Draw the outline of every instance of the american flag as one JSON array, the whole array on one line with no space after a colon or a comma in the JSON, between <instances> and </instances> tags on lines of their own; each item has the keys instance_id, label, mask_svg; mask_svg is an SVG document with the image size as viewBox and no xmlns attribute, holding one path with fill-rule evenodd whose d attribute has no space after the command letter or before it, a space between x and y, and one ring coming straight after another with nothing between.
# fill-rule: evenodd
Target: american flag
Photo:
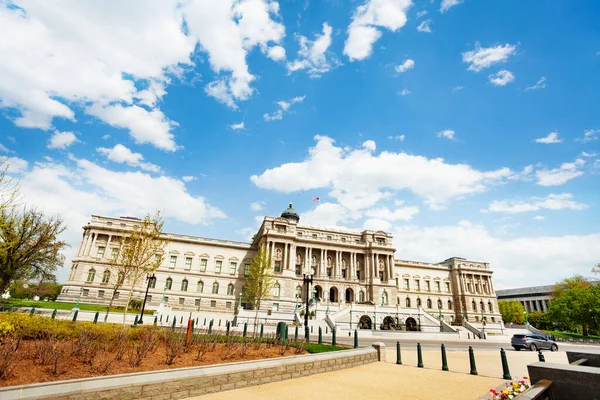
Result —
<instances>
[{"instance_id":1,"label":"american flag","mask_svg":"<svg viewBox=\"0 0 600 400\"><path fill-rule=\"evenodd\" d=\"M319 197L313 197L312 200L314 202L319 202L320 201Z\"/></svg>"}]
</instances>

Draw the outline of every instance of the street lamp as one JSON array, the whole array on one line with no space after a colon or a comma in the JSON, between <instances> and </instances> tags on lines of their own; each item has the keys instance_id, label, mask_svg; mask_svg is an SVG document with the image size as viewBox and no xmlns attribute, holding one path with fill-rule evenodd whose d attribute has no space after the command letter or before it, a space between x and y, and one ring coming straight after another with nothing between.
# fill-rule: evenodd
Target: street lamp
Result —
<instances>
[{"instance_id":1,"label":"street lamp","mask_svg":"<svg viewBox=\"0 0 600 400\"><path fill-rule=\"evenodd\" d=\"M153 273L152 275L147 275L146 280L148 282L143 302L140 318L138 321L138 324L143 324L143 317L147 298L148 294L148 291L151 285L153 285L156 281L156 277Z\"/></svg>"},{"instance_id":2,"label":"street lamp","mask_svg":"<svg viewBox=\"0 0 600 400\"><path fill-rule=\"evenodd\" d=\"M312 268L306 272L310 272L310 274L303 273L303 284L306 285L306 300L305 323L305 339L308 340L310 332L308 323L309 317L309 312L310 290L310 286L313 282L313 277L314 271Z\"/></svg>"}]
</instances>

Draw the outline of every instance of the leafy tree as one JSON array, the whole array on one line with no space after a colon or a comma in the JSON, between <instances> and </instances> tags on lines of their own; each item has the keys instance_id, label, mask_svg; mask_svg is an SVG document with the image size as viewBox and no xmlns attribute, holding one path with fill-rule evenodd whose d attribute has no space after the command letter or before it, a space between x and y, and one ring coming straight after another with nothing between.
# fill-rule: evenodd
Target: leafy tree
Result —
<instances>
[{"instance_id":1,"label":"leafy tree","mask_svg":"<svg viewBox=\"0 0 600 400\"><path fill-rule=\"evenodd\" d=\"M534 311L528 314L528 322L533 326L538 329L543 330L551 330L554 326L551 319L547 312L541 311Z\"/></svg>"},{"instance_id":2,"label":"leafy tree","mask_svg":"<svg viewBox=\"0 0 600 400\"><path fill-rule=\"evenodd\" d=\"M523 305L519 301L515 300L508 301L498 301L499 310L502 316L502 320L506 323L513 323L520 324L524 323L524 315L525 309Z\"/></svg>"},{"instance_id":3,"label":"leafy tree","mask_svg":"<svg viewBox=\"0 0 600 400\"><path fill-rule=\"evenodd\" d=\"M164 255L164 248L168 242L162 236L163 221L160 212L157 212L155 216L146 215L144 219L135 225L129 235L120 237L120 248L116 258L111 261L113 274L111 281L113 292L105 317L105 322L117 291L126 284L130 284L122 322L125 323L127 313L135 286L147 275L155 271L161 265Z\"/></svg>"},{"instance_id":4,"label":"leafy tree","mask_svg":"<svg viewBox=\"0 0 600 400\"><path fill-rule=\"evenodd\" d=\"M584 336L589 335L590 328L597 332L600 319L600 287L591 285L588 281L581 277L575 277L570 279L566 279L557 285L555 290L556 296L549 306L548 314L553 321L569 327L581 327L581 331Z\"/></svg>"},{"instance_id":5,"label":"leafy tree","mask_svg":"<svg viewBox=\"0 0 600 400\"><path fill-rule=\"evenodd\" d=\"M600 275L600 264L596 264L596 266L592 268L592 273Z\"/></svg>"},{"instance_id":6,"label":"leafy tree","mask_svg":"<svg viewBox=\"0 0 600 400\"><path fill-rule=\"evenodd\" d=\"M7 175L9 171L10 166L7 157L0 157L0 210L4 210L13 206L18 203L19 197L20 197L18 184L14 182L12 178Z\"/></svg>"},{"instance_id":7,"label":"leafy tree","mask_svg":"<svg viewBox=\"0 0 600 400\"><path fill-rule=\"evenodd\" d=\"M559 298L566 290L574 288L585 288L591 285L587 279L580 275L576 275L571 278L566 278L562 281L556 284L553 289L552 295L554 299Z\"/></svg>"},{"instance_id":8,"label":"leafy tree","mask_svg":"<svg viewBox=\"0 0 600 400\"><path fill-rule=\"evenodd\" d=\"M246 280L246 291L244 297L244 301L250 303L255 310L254 333L256 332L260 304L263 300L271 295L274 288L275 282L272 271L273 269L271 256L267 252L264 246L261 246L252 261L249 270L248 278Z\"/></svg>"},{"instance_id":9,"label":"leafy tree","mask_svg":"<svg viewBox=\"0 0 600 400\"><path fill-rule=\"evenodd\" d=\"M0 210L0 293L4 293L11 283L17 280L44 279L53 276L56 269L64 263L64 257L60 252L68 245L57 237L65 230L62 219L58 217L46 217L44 213L35 209L24 208L19 212L16 207L5 207Z\"/></svg>"}]
</instances>

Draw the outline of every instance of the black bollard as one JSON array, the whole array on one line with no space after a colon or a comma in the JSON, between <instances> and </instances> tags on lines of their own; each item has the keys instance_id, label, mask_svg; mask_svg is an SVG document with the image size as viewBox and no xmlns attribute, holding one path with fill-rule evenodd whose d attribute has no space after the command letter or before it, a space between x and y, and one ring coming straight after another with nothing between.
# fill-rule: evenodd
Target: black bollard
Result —
<instances>
[{"instance_id":1,"label":"black bollard","mask_svg":"<svg viewBox=\"0 0 600 400\"><path fill-rule=\"evenodd\" d=\"M221 324L221 319L219 319L218 327L219 326L220 328Z\"/></svg>"},{"instance_id":2,"label":"black bollard","mask_svg":"<svg viewBox=\"0 0 600 400\"><path fill-rule=\"evenodd\" d=\"M207 320L208 319L204 318L204 322L203 325L206 326Z\"/></svg>"},{"instance_id":3,"label":"black bollard","mask_svg":"<svg viewBox=\"0 0 600 400\"><path fill-rule=\"evenodd\" d=\"M501 360L503 371L503 379L507 379L508 380L512 379L509 369L509 368L505 351L502 347L501 350Z\"/></svg>"},{"instance_id":4,"label":"black bollard","mask_svg":"<svg viewBox=\"0 0 600 400\"><path fill-rule=\"evenodd\" d=\"M396 363L398 365L402 365L401 356L401 350L400 343L401 342L397 341L396 348L397 352L397 356Z\"/></svg>"},{"instance_id":5,"label":"black bollard","mask_svg":"<svg viewBox=\"0 0 600 400\"><path fill-rule=\"evenodd\" d=\"M78 314L78 311L80 310L75 310L75 313L74 313L72 321L75 322L76 322Z\"/></svg>"},{"instance_id":6,"label":"black bollard","mask_svg":"<svg viewBox=\"0 0 600 400\"><path fill-rule=\"evenodd\" d=\"M155 316L154 319L154 323L153 323L155 327L157 325L158 321L158 316Z\"/></svg>"},{"instance_id":7,"label":"black bollard","mask_svg":"<svg viewBox=\"0 0 600 400\"><path fill-rule=\"evenodd\" d=\"M322 329L320 326L318 329L318 344L322 344Z\"/></svg>"},{"instance_id":8,"label":"black bollard","mask_svg":"<svg viewBox=\"0 0 600 400\"><path fill-rule=\"evenodd\" d=\"M447 371L449 370L447 360L446 354L446 350L444 344L441 344L441 348L442 364L442 369L443 371Z\"/></svg>"},{"instance_id":9,"label":"black bollard","mask_svg":"<svg viewBox=\"0 0 600 400\"><path fill-rule=\"evenodd\" d=\"M93 324L97 324L97 321L99 316L99 312L96 312L94 317Z\"/></svg>"},{"instance_id":10,"label":"black bollard","mask_svg":"<svg viewBox=\"0 0 600 400\"><path fill-rule=\"evenodd\" d=\"M475 361L474 352L471 346L469 346L469 350L470 368L470 374L473 375L478 375L477 368L476 370L476 365Z\"/></svg>"},{"instance_id":11,"label":"black bollard","mask_svg":"<svg viewBox=\"0 0 600 400\"><path fill-rule=\"evenodd\" d=\"M309 343L310 341L310 330L308 326L305 326L305 337L306 343Z\"/></svg>"},{"instance_id":12,"label":"black bollard","mask_svg":"<svg viewBox=\"0 0 600 400\"><path fill-rule=\"evenodd\" d=\"M423 367L422 351L420 343L417 344L418 362L417 367L419 368L423 368L424 366Z\"/></svg>"},{"instance_id":13,"label":"black bollard","mask_svg":"<svg viewBox=\"0 0 600 400\"><path fill-rule=\"evenodd\" d=\"M166 323L170 322L169 321L169 315L167 315L166 319Z\"/></svg>"},{"instance_id":14,"label":"black bollard","mask_svg":"<svg viewBox=\"0 0 600 400\"><path fill-rule=\"evenodd\" d=\"M336 330L334 327L332 330L332 346L336 346L337 345L336 334Z\"/></svg>"},{"instance_id":15,"label":"black bollard","mask_svg":"<svg viewBox=\"0 0 600 400\"><path fill-rule=\"evenodd\" d=\"M52 317L50 318L55 319L57 314L57 309L54 309L52 315Z\"/></svg>"},{"instance_id":16,"label":"black bollard","mask_svg":"<svg viewBox=\"0 0 600 400\"><path fill-rule=\"evenodd\" d=\"M246 337L247 333L247 322L244 323L243 333L243 337Z\"/></svg>"},{"instance_id":17,"label":"black bollard","mask_svg":"<svg viewBox=\"0 0 600 400\"><path fill-rule=\"evenodd\" d=\"M159 321L162 325L162 320L163 316L161 313Z\"/></svg>"},{"instance_id":18,"label":"black bollard","mask_svg":"<svg viewBox=\"0 0 600 400\"><path fill-rule=\"evenodd\" d=\"M134 325L132 326L137 327L138 321L138 317L136 314L134 320Z\"/></svg>"},{"instance_id":19,"label":"black bollard","mask_svg":"<svg viewBox=\"0 0 600 400\"><path fill-rule=\"evenodd\" d=\"M355 349L358 348L358 334L356 329L355 328L354 335L354 347Z\"/></svg>"},{"instance_id":20,"label":"black bollard","mask_svg":"<svg viewBox=\"0 0 600 400\"><path fill-rule=\"evenodd\" d=\"M174 316L172 324L172 330L174 330L176 325L176 319Z\"/></svg>"},{"instance_id":21,"label":"black bollard","mask_svg":"<svg viewBox=\"0 0 600 400\"><path fill-rule=\"evenodd\" d=\"M328 332L328 328L326 325L325 333L327 334Z\"/></svg>"},{"instance_id":22,"label":"black bollard","mask_svg":"<svg viewBox=\"0 0 600 400\"><path fill-rule=\"evenodd\" d=\"M538 350L538 358L539 362L545 362L545 358L541 351L542 350Z\"/></svg>"},{"instance_id":23,"label":"black bollard","mask_svg":"<svg viewBox=\"0 0 600 400\"><path fill-rule=\"evenodd\" d=\"M35 313L35 307L32 307L31 311L30 309L30 315L34 315Z\"/></svg>"},{"instance_id":24,"label":"black bollard","mask_svg":"<svg viewBox=\"0 0 600 400\"><path fill-rule=\"evenodd\" d=\"M213 321L212 319L209 323L208 333L209 335L212 334Z\"/></svg>"}]
</instances>

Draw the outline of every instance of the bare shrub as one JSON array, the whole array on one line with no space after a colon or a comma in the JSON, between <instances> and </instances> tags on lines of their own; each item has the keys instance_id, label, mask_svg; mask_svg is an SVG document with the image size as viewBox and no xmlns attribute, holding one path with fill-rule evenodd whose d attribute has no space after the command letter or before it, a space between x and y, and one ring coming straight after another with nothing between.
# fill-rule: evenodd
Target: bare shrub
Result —
<instances>
[{"instance_id":1,"label":"bare shrub","mask_svg":"<svg viewBox=\"0 0 600 400\"><path fill-rule=\"evenodd\" d=\"M305 340L300 340L302 341L297 341L294 345L294 353L297 354L303 354L307 347L307 344Z\"/></svg>"},{"instance_id":2,"label":"bare shrub","mask_svg":"<svg viewBox=\"0 0 600 400\"><path fill-rule=\"evenodd\" d=\"M9 377L16 366L20 360L17 351L21 343L21 337L18 335L10 335L5 337L0 344L0 379L5 379Z\"/></svg>"},{"instance_id":3,"label":"bare shrub","mask_svg":"<svg viewBox=\"0 0 600 400\"><path fill-rule=\"evenodd\" d=\"M53 346L55 339L49 336L45 336L35 342L34 347L34 356L36 361L41 365L46 365L50 364L51 360L51 347Z\"/></svg>"},{"instance_id":4,"label":"bare shrub","mask_svg":"<svg viewBox=\"0 0 600 400\"><path fill-rule=\"evenodd\" d=\"M60 367L61 366L61 362L64 357L66 352L61 346L59 341L55 339L52 340L53 344L49 347L49 353L48 357L50 362L47 371L51 374L55 376L59 375L63 372Z\"/></svg>"},{"instance_id":5,"label":"bare shrub","mask_svg":"<svg viewBox=\"0 0 600 400\"><path fill-rule=\"evenodd\" d=\"M175 361L175 360L186 347L186 339L184 334L179 333L175 332L165 331L162 336L162 340L164 341L166 353L166 365L172 365Z\"/></svg>"},{"instance_id":6,"label":"bare shrub","mask_svg":"<svg viewBox=\"0 0 600 400\"><path fill-rule=\"evenodd\" d=\"M114 347L114 343L104 342L99 348L96 355L94 361L96 362L92 366L92 371L102 374L106 373L112 364L113 362L117 360L118 354L110 351ZM125 341L125 345L123 347L126 351L127 347L127 341Z\"/></svg>"},{"instance_id":7,"label":"bare shrub","mask_svg":"<svg viewBox=\"0 0 600 400\"><path fill-rule=\"evenodd\" d=\"M288 348L289 348L289 346L286 340L284 339L278 343L278 353L283 356Z\"/></svg>"},{"instance_id":8,"label":"bare shrub","mask_svg":"<svg viewBox=\"0 0 600 400\"><path fill-rule=\"evenodd\" d=\"M197 361L201 361L202 359L208 351L209 347L209 341L207 336L199 336L196 347L197 352L196 359Z\"/></svg>"},{"instance_id":9,"label":"bare shrub","mask_svg":"<svg viewBox=\"0 0 600 400\"><path fill-rule=\"evenodd\" d=\"M129 337L127 329L122 328L115 330L111 345L110 350L115 353L115 360L122 360L128 348Z\"/></svg>"},{"instance_id":10,"label":"bare shrub","mask_svg":"<svg viewBox=\"0 0 600 400\"><path fill-rule=\"evenodd\" d=\"M134 341L129 348L128 354L129 362L132 367L136 367L140 366L144 358L156 347L159 338L157 333L155 329L141 329L137 341Z\"/></svg>"}]
</instances>

